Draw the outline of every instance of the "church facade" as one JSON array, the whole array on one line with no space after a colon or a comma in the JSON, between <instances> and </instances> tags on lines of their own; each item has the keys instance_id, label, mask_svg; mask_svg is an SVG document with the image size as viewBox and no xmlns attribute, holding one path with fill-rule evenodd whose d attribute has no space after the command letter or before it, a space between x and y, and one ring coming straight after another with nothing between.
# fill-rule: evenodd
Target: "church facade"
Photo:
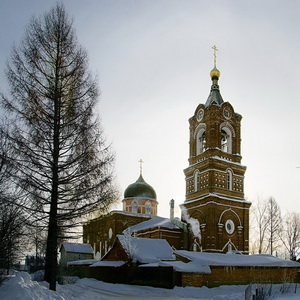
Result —
<instances>
[{"instance_id":1,"label":"church facade","mask_svg":"<svg viewBox=\"0 0 300 300\"><path fill-rule=\"evenodd\" d=\"M157 208L158 204L155 191L143 178L141 168L139 177L136 182L130 184L124 192L123 211L113 211L107 215L87 222L83 227L83 241L94 246L94 251L101 257L111 248L117 235L126 233L140 238L166 239L173 248L182 250L225 253L230 252L249 253L249 211L251 203L244 199L244 177L246 168L241 162L241 124L242 116L236 112L231 104L223 100L218 84L220 72L216 67L216 57L215 55L214 67L210 73L212 83L210 93L206 102L198 105L189 121L190 131L188 167L184 170L186 185L186 200L180 205L182 212L181 220L174 218L174 201L170 201L170 218L162 218L157 216Z\"/></svg>"}]
</instances>

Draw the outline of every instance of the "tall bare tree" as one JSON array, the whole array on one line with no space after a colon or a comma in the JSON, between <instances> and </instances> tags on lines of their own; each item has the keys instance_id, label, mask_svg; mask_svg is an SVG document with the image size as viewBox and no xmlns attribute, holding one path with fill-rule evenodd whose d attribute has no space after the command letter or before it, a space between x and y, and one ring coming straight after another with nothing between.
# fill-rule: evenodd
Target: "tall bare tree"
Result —
<instances>
[{"instance_id":1,"label":"tall bare tree","mask_svg":"<svg viewBox=\"0 0 300 300\"><path fill-rule=\"evenodd\" d=\"M46 256L45 280L49 282L52 290L56 290L57 264L57 251L59 235L73 234L71 228L79 224L80 218L96 210L104 210L115 198L112 168L114 159L110 149L105 143L99 120L95 114L95 109L99 94L97 83L88 71L87 52L78 44L72 24L62 4L58 4L41 18L33 18L29 24L25 33L25 37L20 46L13 49L6 73L10 87L10 96L1 95L2 105L9 113L12 125L9 136L14 145L15 152L18 156L14 166L17 171L15 178L16 184L25 192L27 203L23 206L32 220L33 216L39 222L47 222L48 234Z\"/></svg>"},{"instance_id":2,"label":"tall bare tree","mask_svg":"<svg viewBox=\"0 0 300 300\"><path fill-rule=\"evenodd\" d=\"M284 246L288 252L291 260L296 260L298 253L299 255L300 241L300 213L290 212L284 216L283 227L283 229L280 236L282 242Z\"/></svg>"},{"instance_id":3,"label":"tall bare tree","mask_svg":"<svg viewBox=\"0 0 300 300\"><path fill-rule=\"evenodd\" d=\"M259 254L264 253L267 251L267 246L265 241L266 239L268 225L267 208L266 201L262 201L261 199L258 199L255 205L253 205L252 209L252 213L254 216L254 224L252 225L253 229L251 230L255 231L253 238L254 240L254 236L257 237L257 241L255 242L256 250Z\"/></svg>"},{"instance_id":4,"label":"tall bare tree","mask_svg":"<svg viewBox=\"0 0 300 300\"><path fill-rule=\"evenodd\" d=\"M270 197L267 201L267 215L268 225L267 229L268 239L269 251L272 256L274 254L273 253L276 249L279 245L277 244L280 239L280 233L282 229L282 224L281 211L279 206L276 201L273 197Z\"/></svg>"},{"instance_id":5,"label":"tall bare tree","mask_svg":"<svg viewBox=\"0 0 300 300\"><path fill-rule=\"evenodd\" d=\"M281 211L279 206L273 197L268 198L270 199L264 200L258 199L258 200L252 212L254 216L255 223L253 227L255 231L254 235L257 239L253 245L255 246L258 253L268 253L273 254L278 247L278 243L280 239L280 235L282 227Z\"/></svg>"}]
</instances>

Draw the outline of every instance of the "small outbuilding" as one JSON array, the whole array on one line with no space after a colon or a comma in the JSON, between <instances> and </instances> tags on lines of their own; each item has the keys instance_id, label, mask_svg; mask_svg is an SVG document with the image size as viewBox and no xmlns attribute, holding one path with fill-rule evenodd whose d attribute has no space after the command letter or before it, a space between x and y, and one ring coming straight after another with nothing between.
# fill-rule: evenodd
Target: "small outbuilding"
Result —
<instances>
[{"instance_id":1,"label":"small outbuilding","mask_svg":"<svg viewBox=\"0 0 300 300\"><path fill-rule=\"evenodd\" d=\"M62 266L66 266L69 261L88 260L94 259L94 251L90 244L74 243L67 242L63 242L60 247L60 255L61 253L60 264Z\"/></svg>"}]
</instances>

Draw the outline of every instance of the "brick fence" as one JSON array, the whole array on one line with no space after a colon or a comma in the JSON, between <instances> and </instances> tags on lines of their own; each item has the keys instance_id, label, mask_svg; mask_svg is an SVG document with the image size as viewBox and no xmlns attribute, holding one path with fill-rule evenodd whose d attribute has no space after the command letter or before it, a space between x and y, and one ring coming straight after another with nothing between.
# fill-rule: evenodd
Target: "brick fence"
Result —
<instances>
[{"instance_id":1,"label":"brick fence","mask_svg":"<svg viewBox=\"0 0 300 300\"><path fill-rule=\"evenodd\" d=\"M182 273L181 282L181 286L190 286L199 287L204 286L211 287L230 284L233 285L241 285L253 283L274 283L296 282L300 282L299 268L295 267L246 267L210 266L211 270L211 274L187 273Z\"/></svg>"}]
</instances>

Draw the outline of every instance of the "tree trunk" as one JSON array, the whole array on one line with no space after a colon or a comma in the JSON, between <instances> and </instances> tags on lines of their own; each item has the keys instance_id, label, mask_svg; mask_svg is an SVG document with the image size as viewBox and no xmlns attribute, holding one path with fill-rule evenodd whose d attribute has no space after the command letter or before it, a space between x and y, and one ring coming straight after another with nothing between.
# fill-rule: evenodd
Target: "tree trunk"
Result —
<instances>
[{"instance_id":1,"label":"tree trunk","mask_svg":"<svg viewBox=\"0 0 300 300\"><path fill-rule=\"evenodd\" d=\"M57 214L58 204L58 196L59 174L58 166L59 156L59 148L60 126L60 101L58 89L59 84L57 79L59 78L58 73L59 68L58 65L58 58L56 61L56 75L55 88L54 111L54 121L53 144L53 155L52 178L52 182L51 201L49 219L48 235L47 244L46 262L45 269L45 279L49 284L49 288L55 291L56 289L57 269L58 271L57 260L57 252L58 230ZM59 43L57 46L57 52L59 55Z\"/></svg>"}]
</instances>

